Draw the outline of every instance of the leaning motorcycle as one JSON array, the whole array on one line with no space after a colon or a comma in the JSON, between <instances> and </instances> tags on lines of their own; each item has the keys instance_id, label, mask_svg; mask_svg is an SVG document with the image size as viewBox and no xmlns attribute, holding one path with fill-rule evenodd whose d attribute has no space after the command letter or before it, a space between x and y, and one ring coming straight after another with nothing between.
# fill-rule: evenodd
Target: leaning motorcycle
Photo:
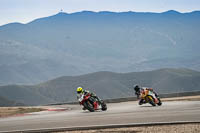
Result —
<instances>
[{"instance_id":1,"label":"leaning motorcycle","mask_svg":"<svg viewBox=\"0 0 200 133\"><path fill-rule=\"evenodd\" d=\"M99 101L95 98L93 97L89 94L85 95L83 95L78 99L80 104L81 105L85 108L83 109L86 109L90 111L90 112L94 112L96 110L100 110L105 111L107 110L107 106L103 100Z\"/></svg>"},{"instance_id":2,"label":"leaning motorcycle","mask_svg":"<svg viewBox=\"0 0 200 133\"><path fill-rule=\"evenodd\" d=\"M148 103L152 105L153 106L157 106L155 105L161 106L162 104L162 103L159 97L155 95L155 93L149 90L144 90L146 91L142 91L140 95L141 100L139 101L143 101L138 103L141 105L144 103Z\"/></svg>"}]
</instances>

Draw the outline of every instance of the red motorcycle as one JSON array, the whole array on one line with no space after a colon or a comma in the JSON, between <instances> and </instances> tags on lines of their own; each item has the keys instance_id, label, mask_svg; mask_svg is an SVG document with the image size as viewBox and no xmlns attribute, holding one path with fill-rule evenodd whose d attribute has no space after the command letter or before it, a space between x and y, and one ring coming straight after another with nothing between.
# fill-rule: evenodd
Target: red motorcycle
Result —
<instances>
[{"instance_id":1,"label":"red motorcycle","mask_svg":"<svg viewBox=\"0 0 200 133\"><path fill-rule=\"evenodd\" d=\"M98 110L102 109L100 110L105 111L107 110L107 106L103 100L99 101L95 98L93 97L89 94L85 95L83 95L78 99L81 106L82 104L85 110L86 109L90 111L91 112L95 112L93 111Z\"/></svg>"}]
</instances>

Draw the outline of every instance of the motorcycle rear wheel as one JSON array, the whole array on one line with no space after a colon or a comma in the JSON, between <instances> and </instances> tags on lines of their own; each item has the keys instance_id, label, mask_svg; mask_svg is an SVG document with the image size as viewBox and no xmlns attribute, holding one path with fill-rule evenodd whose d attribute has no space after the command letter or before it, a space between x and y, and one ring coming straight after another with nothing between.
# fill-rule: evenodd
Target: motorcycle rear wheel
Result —
<instances>
[{"instance_id":1,"label":"motorcycle rear wheel","mask_svg":"<svg viewBox=\"0 0 200 133\"><path fill-rule=\"evenodd\" d=\"M159 103L158 101L157 105L160 106L162 105L162 103L160 99L159 97L158 99Z\"/></svg>"},{"instance_id":2,"label":"motorcycle rear wheel","mask_svg":"<svg viewBox=\"0 0 200 133\"><path fill-rule=\"evenodd\" d=\"M101 101L102 111L106 111L107 110L107 106L105 102L103 101Z\"/></svg>"}]
</instances>

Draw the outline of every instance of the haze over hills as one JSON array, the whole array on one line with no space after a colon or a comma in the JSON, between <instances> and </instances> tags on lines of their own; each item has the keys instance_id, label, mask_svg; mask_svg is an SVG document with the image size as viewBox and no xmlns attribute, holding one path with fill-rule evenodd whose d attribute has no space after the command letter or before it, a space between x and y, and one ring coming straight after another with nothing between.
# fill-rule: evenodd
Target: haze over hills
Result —
<instances>
[{"instance_id":1,"label":"haze over hills","mask_svg":"<svg viewBox=\"0 0 200 133\"><path fill-rule=\"evenodd\" d=\"M12 106L24 106L24 104L13 102L15 101L11 101L5 98L0 96L0 107L2 107L7 106L5 107Z\"/></svg>"},{"instance_id":2,"label":"haze over hills","mask_svg":"<svg viewBox=\"0 0 200 133\"><path fill-rule=\"evenodd\" d=\"M38 19L26 24L16 23L7 24L0 27L0 85L15 84L33 84L37 83L65 75L70 76L78 75L100 71L127 72L151 70L169 67L174 68L184 67L196 70L200 70L199 54L200 46L200 12L196 11L189 13L181 13L173 10L161 13L122 12L118 13L114 12L96 12L86 11L69 14L62 12L52 16Z\"/></svg>"},{"instance_id":3,"label":"haze over hills","mask_svg":"<svg viewBox=\"0 0 200 133\"><path fill-rule=\"evenodd\" d=\"M92 73L79 76L65 76L57 78L53 80L50 80L46 82L31 86L19 85L0 86L0 97L2 96L8 100L13 101L27 105L38 105L52 103L68 102L72 101L76 101L76 88L80 86L87 88L92 92L95 92L101 99L116 98L134 96L133 85L138 84L144 86L155 88L155 89L159 94L168 93L172 93L190 91L200 91L200 72L188 69L160 69L158 70L141 72L121 73L117 73L109 72L105 71Z\"/></svg>"}]
</instances>

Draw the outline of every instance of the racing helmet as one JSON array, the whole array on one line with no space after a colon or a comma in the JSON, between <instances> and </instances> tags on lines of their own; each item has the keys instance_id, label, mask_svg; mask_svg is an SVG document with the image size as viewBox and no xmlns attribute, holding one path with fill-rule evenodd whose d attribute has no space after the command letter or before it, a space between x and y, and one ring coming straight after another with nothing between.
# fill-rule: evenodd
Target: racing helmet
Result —
<instances>
[{"instance_id":1,"label":"racing helmet","mask_svg":"<svg viewBox=\"0 0 200 133\"><path fill-rule=\"evenodd\" d=\"M77 90L78 95L79 94L83 92L83 88L82 87L78 87Z\"/></svg>"},{"instance_id":2,"label":"racing helmet","mask_svg":"<svg viewBox=\"0 0 200 133\"><path fill-rule=\"evenodd\" d=\"M140 90L140 89L139 85L135 85L134 88L135 92L139 92Z\"/></svg>"}]
</instances>

